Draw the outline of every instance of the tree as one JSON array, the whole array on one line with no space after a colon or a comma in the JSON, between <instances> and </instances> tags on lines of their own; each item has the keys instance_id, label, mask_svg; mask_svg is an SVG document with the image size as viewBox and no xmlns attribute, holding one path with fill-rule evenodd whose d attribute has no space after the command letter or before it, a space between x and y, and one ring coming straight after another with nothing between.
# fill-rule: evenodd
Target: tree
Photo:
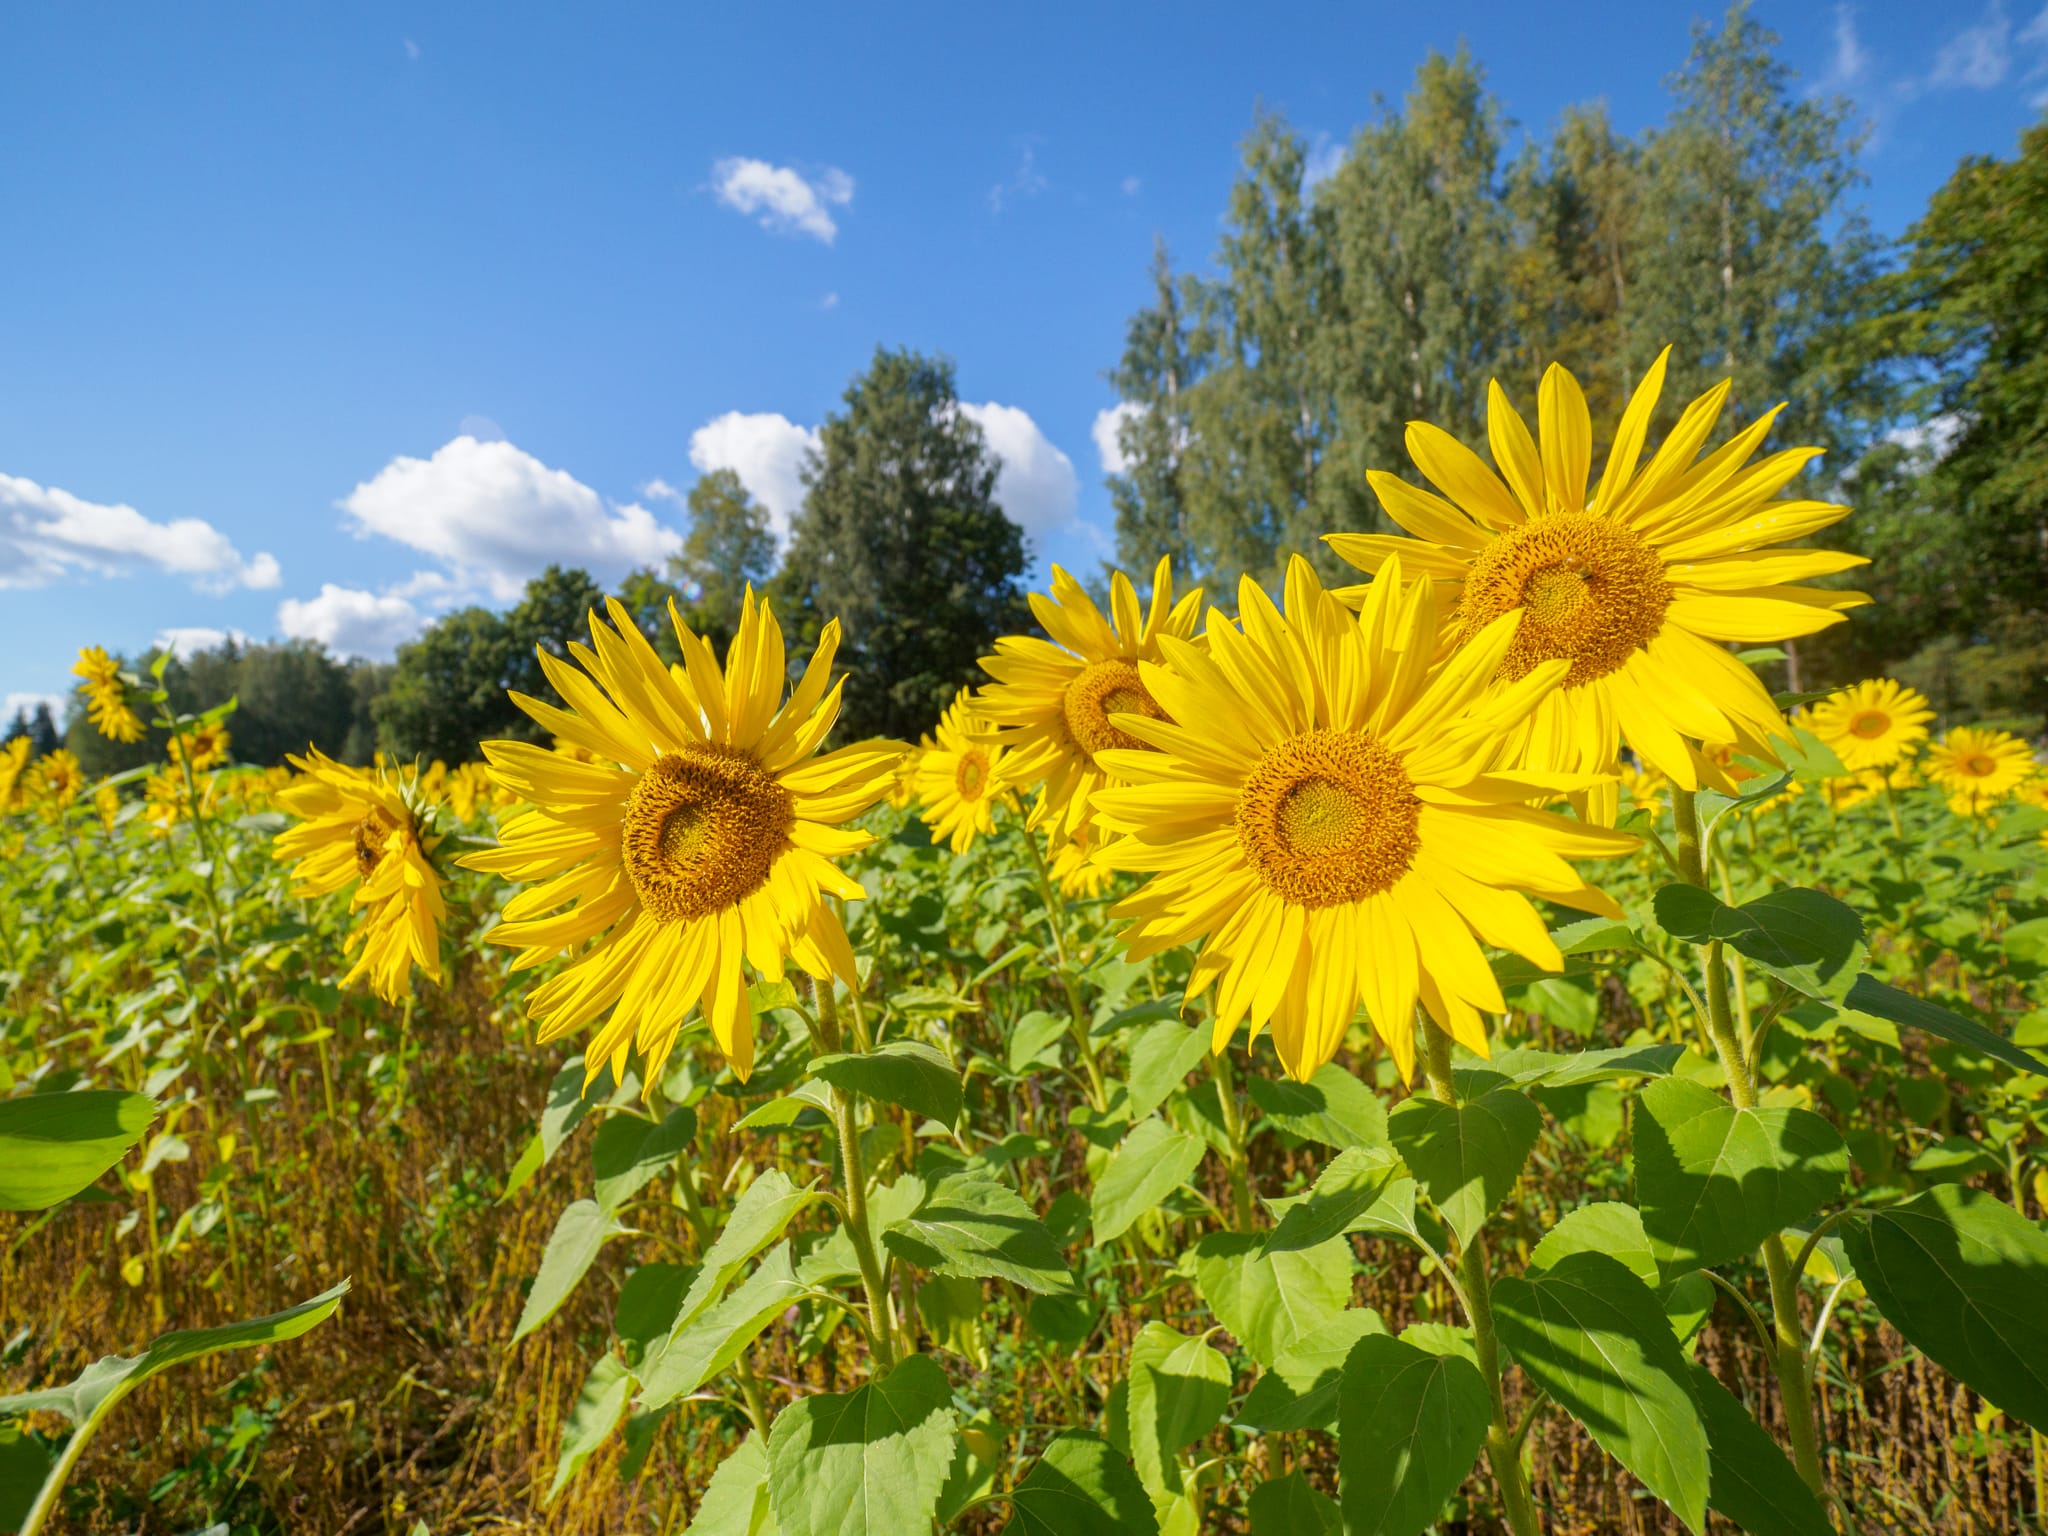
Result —
<instances>
[{"instance_id":1,"label":"tree","mask_svg":"<svg viewBox=\"0 0 2048 1536\"><path fill-rule=\"evenodd\" d=\"M1198 571L1190 528L1182 462L1191 433L1186 395L1199 375L1191 344L1188 309L1199 300L1199 288L1190 277L1175 278L1165 243L1156 240L1152 272L1155 299L1128 322L1123 358L1109 376L1125 407L1118 424L1118 445L1124 466L1108 478L1119 560L1128 570L1148 571L1161 555L1172 557L1177 578L1188 580Z\"/></svg>"},{"instance_id":2,"label":"tree","mask_svg":"<svg viewBox=\"0 0 2048 1536\"><path fill-rule=\"evenodd\" d=\"M687 496L692 525L681 553L671 561L671 571L696 589L692 626L722 651L738 627L744 595L749 586L763 590L774 570L775 542L765 509L749 495L736 472L717 468L700 477Z\"/></svg>"},{"instance_id":3,"label":"tree","mask_svg":"<svg viewBox=\"0 0 2048 1536\"><path fill-rule=\"evenodd\" d=\"M843 411L828 418L804 473L807 494L778 583L786 621L805 645L836 615L845 627L840 662L848 672L839 739L881 734L912 738L931 726L957 689L980 676L976 663L998 636L1029 623L1018 582L1024 568L1023 534L993 499L998 465L976 424L959 410L951 363L908 351L878 349L867 371L848 385Z\"/></svg>"}]
</instances>

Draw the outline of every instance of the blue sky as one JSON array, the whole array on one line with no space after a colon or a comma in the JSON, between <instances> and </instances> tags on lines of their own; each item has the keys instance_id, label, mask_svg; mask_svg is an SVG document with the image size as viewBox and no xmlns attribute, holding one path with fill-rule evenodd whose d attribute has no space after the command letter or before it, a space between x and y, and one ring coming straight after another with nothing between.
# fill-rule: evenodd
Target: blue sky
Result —
<instances>
[{"instance_id":1,"label":"blue sky","mask_svg":"<svg viewBox=\"0 0 2048 1536\"><path fill-rule=\"evenodd\" d=\"M1521 131L1543 132L1566 103L1603 97L1625 131L1662 119L1693 7L1582 3L1567 26L1523 5L896 7L881 21L849 8L299 5L17 6L0 15L0 207L0 536L0 696L55 694L83 643L138 653L167 635L299 633L378 656L451 604L502 599L550 557L614 573L675 547L686 488L705 465L731 464L778 513L790 510L803 443L878 343L943 351L1008 467L1001 494L1031 534L1036 578L1051 559L1090 569L1106 551L1110 516L1095 431L1127 315L1144 300L1155 233L1188 265L1213 253L1241 136L1264 101L1333 154L1382 97L1399 98L1425 51L1468 40ZM1865 204L1880 231L1900 231L1965 153L2008 154L2048 98L2048 8L1967 0L1961 4L1759 5L1806 82L1851 95L1872 128Z\"/></svg>"}]
</instances>

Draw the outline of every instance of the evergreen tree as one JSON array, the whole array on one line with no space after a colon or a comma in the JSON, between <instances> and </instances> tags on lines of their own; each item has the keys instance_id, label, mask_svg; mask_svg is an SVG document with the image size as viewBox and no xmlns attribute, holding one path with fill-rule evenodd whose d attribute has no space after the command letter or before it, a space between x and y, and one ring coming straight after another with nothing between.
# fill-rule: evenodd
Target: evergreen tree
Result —
<instances>
[{"instance_id":1,"label":"evergreen tree","mask_svg":"<svg viewBox=\"0 0 2048 1536\"><path fill-rule=\"evenodd\" d=\"M998 464L975 423L959 411L951 363L908 351L878 349L871 364L846 390L843 411L828 418L805 473L806 497L778 583L785 622L806 645L834 615L845 627L839 662L849 673L838 735L842 740L877 734L911 738L930 728L957 688L980 677L976 662L998 636L1029 623L1018 583L1024 568L1023 534L993 499Z\"/></svg>"}]
</instances>

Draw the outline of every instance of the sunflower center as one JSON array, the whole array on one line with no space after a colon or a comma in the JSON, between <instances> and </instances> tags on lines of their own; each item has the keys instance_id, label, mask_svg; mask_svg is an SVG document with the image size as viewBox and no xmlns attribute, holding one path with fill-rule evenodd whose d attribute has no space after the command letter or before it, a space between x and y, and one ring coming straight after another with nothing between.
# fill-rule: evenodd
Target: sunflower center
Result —
<instances>
[{"instance_id":1,"label":"sunflower center","mask_svg":"<svg viewBox=\"0 0 2048 1536\"><path fill-rule=\"evenodd\" d=\"M1460 601L1458 642L1465 643L1501 614L1522 608L1522 624L1502 663L1500 677L1512 681L1545 661L1570 660L1565 686L1591 682L1616 670L1659 633L1672 596L1660 557L1642 537L1614 519L1585 513L1561 513L1533 519L1499 538L1475 558Z\"/></svg>"},{"instance_id":2,"label":"sunflower center","mask_svg":"<svg viewBox=\"0 0 2048 1536\"><path fill-rule=\"evenodd\" d=\"M956 789L963 799L972 801L980 798L987 782L988 766L986 755L978 749L970 749L960 755L956 767Z\"/></svg>"},{"instance_id":3,"label":"sunflower center","mask_svg":"<svg viewBox=\"0 0 2048 1536\"><path fill-rule=\"evenodd\" d=\"M1092 663L1067 686L1063 701L1063 714L1069 733L1093 766L1096 753L1109 749L1154 750L1146 743L1111 725L1108 715L1122 713L1163 720L1168 718L1144 687L1135 664L1119 658Z\"/></svg>"},{"instance_id":4,"label":"sunflower center","mask_svg":"<svg viewBox=\"0 0 2048 1536\"><path fill-rule=\"evenodd\" d=\"M1863 740L1877 740L1885 735L1891 723L1888 715L1878 711L1863 711L1854 716L1848 727L1849 733Z\"/></svg>"},{"instance_id":5,"label":"sunflower center","mask_svg":"<svg viewBox=\"0 0 2048 1536\"><path fill-rule=\"evenodd\" d=\"M352 835L354 853L360 879L367 880L372 876L385 851L387 840L397 827L381 809L373 808L357 823Z\"/></svg>"},{"instance_id":6,"label":"sunflower center","mask_svg":"<svg viewBox=\"0 0 2048 1536\"><path fill-rule=\"evenodd\" d=\"M748 754L704 748L660 755L634 786L623 822L621 852L626 871L644 907L658 921L673 922L705 917L735 904L763 886L776 860L789 846L795 810L789 793Z\"/></svg>"},{"instance_id":7,"label":"sunflower center","mask_svg":"<svg viewBox=\"0 0 2048 1536\"><path fill-rule=\"evenodd\" d=\"M1364 733L1317 730L1292 738L1267 754L1250 774L1239 797L1236 822L1240 847L1266 886L1284 900L1310 909L1357 901L1391 888L1407 872L1419 847L1419 802L1399 755Z\"/></svg>"},{"instance_id":8,"label":"sunflower center","mask_svg":"<svg viewBox=\"0 0 2048 1536\"><path fill-rule=\"evenodd\" d=\"M1995 775L1998 769L1996 761L1987 754L1971 754L1962 764L1963 772L1970 777L1987 778Z\"/></svg>"}]
</instances>

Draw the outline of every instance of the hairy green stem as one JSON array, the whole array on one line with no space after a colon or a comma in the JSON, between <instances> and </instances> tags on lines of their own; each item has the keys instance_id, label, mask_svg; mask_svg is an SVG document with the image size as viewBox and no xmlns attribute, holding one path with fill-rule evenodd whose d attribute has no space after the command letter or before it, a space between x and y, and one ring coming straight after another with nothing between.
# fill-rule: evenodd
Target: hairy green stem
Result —
<instances>
[{"instance_id":1,"label":"hairy green stem","mask_svg":"<svg viewBox=\"0 0 2048 1536\"><path fill-rule=\"evenodd\" d=\"M841 1149L847 1231L859 1266L868 1306L871 1333L879 1363L886 1370L895 1364L896 1352L887 1285L873 1238L868 1208L865 1168L854 1095L836 1087L832 1089L832 1118ZM827 1049L842 1049L844 1044L832 982L828 980L813 982L821 1029Z\"/></svg>"},{"instance_id":2,"label":"hairy green stem","mask_svg":"<svg viewBox=\"0 0 2048 1536\"><path fill-rule=\"evenodd\" d=\"M1478 1362L1489 1389L1491 1419L1486 1442L1488 1461L1501 1494L1504 1518L1512 1536L1540 1536L1541 1527L1520 1452L1526 1426L1519 1430L1508 1413L1492 1313L1488 1254L1483 1235L1477 1232L1459 1248L1458 1268L1468 1320L1472 1328ZM1457 1101L1451 1070L1451 1038L1418 1009L1418 1020L1423 1037L1425 1078L1434 1097L1453 1108Z\"/></svg>"},{"instance_id":3,"label":"hairy green stem","mask_svg":"<svg viewBox=\"0 0 2048 1536\"><path fill-rule=\"evenodd\" d=\"M1217 1086L1224 1127L1230 1146L1228 1169L1232 1196L1234 1229L1240 1232L1253 1231L1255 1224L1255 1208L1250 1182L1244 1123L1226 1050L1222 1052L1212 1052L1208 1058Z\"/></svg>"}]
</instances>

